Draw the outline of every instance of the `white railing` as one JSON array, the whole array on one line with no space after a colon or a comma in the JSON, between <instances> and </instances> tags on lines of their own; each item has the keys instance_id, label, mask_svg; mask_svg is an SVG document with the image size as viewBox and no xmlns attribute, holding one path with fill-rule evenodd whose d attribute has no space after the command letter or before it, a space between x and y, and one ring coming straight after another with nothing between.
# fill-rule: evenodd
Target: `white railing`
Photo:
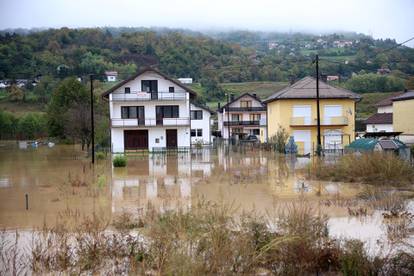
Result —
<instances>
[{"instance_id":1,"label":"white railing","mask_svg":"<svg viewBox=\"0 0 414 276\"><path fill-rule=\"evenodd\" d=\"M183 91L167 92L148 92L136 91L132 91L129 93L112 93L112 101L145 101L158 100L177 101L186 100L187 92Z\"/></svg>"},{"instance_id":2,"label":"white railing","mask_svg":"<svg viewBox=\"0 0 414 276\"><path fill-rule=\"evenodd\" d=\"M135 118L131 119L113 118L111 120L111 126L114 127L144 127L167 126L187 126L191 123L189 118L167 118L159 119L151 118L139 119Z\"/></svg>"}]
</instances>

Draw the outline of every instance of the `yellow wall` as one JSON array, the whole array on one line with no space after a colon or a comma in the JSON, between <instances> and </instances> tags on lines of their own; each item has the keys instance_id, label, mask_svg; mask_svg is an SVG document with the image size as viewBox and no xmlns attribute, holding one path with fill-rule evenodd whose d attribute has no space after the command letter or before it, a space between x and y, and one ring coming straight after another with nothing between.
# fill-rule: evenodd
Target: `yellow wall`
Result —
<instances>
[{"instance_id":1,"label":"yellow wall","mask_svg":"<svg viewBox=\"0 0 414 276\"><path fill-rule=\"evenodd\" d=\"M268 128L268 137L270 138L275 135L280 124L291 136L294 129L295 130L311 130L312 145L317 145L317 126L297 126L291 127L290 125L293 114L293 105L311 105L312 119L317 119L317 113L316 100L312 99L295 99L293 100L279 100L271 102L267 104ZM343 113L342 116L347 117L349 123L345 126L321 126L321 136L322 136L326 129L341 129L344 134L349 134L351 143L355 137L355 101L350 99L320 99L320 117L322 122L324 115L324 105L342 105L342 109ZM343 137L344 146L349 144L349 138L345 136ZM350 110L353 115L349 114L348 110ZM321 137L321 143L323 143L323 138ZM300 151L301 145L298 145Z\"/></svg>"},{"instance_id":2,"label":"yellow wall","mask_svg":"<svg viewBox=\"0 0 414 276\"><path fill-rule=\"evenodd\" d=\"M401 132L405 134L414 134L414 99L408 99L410 100L398 101L393 102L393 125L394 131Z\"/></svg>"}]
</instances>

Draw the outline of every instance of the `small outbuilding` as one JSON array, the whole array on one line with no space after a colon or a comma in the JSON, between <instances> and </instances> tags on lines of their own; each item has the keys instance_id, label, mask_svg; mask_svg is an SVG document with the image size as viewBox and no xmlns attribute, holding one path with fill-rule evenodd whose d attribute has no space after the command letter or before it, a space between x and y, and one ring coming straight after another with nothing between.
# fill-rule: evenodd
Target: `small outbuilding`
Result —
<instances>
[{"instance_id":1,"label":"small outbuilding","mask_svg":"<svg viewBox=\"0 0 414 276\"><path fill-rule=\"evenodd\" d=\"M346 147L346 152L361 152L359 153L375 151L389 152L393 152L399 156L403 159L410 159L410 150L404 143L397 139L385 139L365 138L361 138L355 140Z\"/></svg>"}]
</instances>

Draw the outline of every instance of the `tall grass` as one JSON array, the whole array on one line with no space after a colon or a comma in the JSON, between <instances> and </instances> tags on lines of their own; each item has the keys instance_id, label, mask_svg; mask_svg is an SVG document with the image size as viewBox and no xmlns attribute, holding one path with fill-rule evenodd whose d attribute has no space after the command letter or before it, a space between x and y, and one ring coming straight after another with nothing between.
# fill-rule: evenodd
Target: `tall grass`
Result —
<instances>
[{"instance_id":1,"label":"tall grass","mask_svg":"<svg viewBox=\"0 0 414 276\"><path fill-rule=\"evenodd\" d=\"M329 164L322 161L312 163L309 167L309 176L316 179L336 181L351 182L358 182L379 185L401 186L414 183L414 168L404 161L393 154L387 153L374 152L360 155L349 154L341 157L337 162Z\"/></svg>"},{"instance_id":2,"label":"tall grass","mask_svg":"<svg viewBox=\"0 0 414 276\"><path fill-rule=\"evenodd\" d=\"M403 271L412 275L414 269L402 261L414 259L412 254L406 253L390 258L369 258L361 243L354 242L342 243L329 237L326 218L317 216L313 210L305 204L294 204L287 206L285 211L273 218L259 216L253 213L249 213L236 217L231 207L200 202L187 212L181 210L159 213L150 207L143 215L123 215L115 221L116 230L99 216L85 217L78 226L70 227L62 223L52 228L42 230L34 238L30 249L31 255L27 258L31 264L30 269L36 274L54 273L69 274L99 274L204 275L227 275L264 273L268 275L298 275L321 274L336 275L342 273L349 275L360 275L385 274L389 271Z\"/></svg>"}]
</instances>

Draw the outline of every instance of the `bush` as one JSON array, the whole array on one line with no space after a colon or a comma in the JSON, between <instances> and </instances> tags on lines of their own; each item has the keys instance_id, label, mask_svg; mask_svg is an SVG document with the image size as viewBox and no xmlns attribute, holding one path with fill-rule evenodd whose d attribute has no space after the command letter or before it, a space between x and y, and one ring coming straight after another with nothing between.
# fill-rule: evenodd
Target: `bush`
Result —
<instances>
[{"instance_id":1,"label":"bush","mask_svg":"<svg viewBox=\"0 0 414 276\"><path fill-rule=\"evenodd\" d=\"M20 139L31 139L40 138L46 136L46 125L47 123L44 115L36 113L27 113L22 117L18 120L17 129L17 134Z\"/></svg>"},{"instance_id":2,"label":"bush","mask_svg":"<svg viewBox=\"0 0 414 276\"><path fill-rule=\"evenodd\" d=\"M113 162L114 167L125 167L127 163L127 160L125 156L123 155L118 155L114 157Z\"/></svg>"},{"instance_id":3,"label":"bush","mask_svg":"<svg viewBox=\"0 0 414 276\"><path fill-rule=\"evenodd\" d=\"M0 110L0 139L6 139L15 138L16 129L17 119L12 113Z\"/></svg>"},{"instance_id":4,"label":"bush","mask_svg":"<svg viewBox=\"0 0 414 276\"><path fill-rule=\"evenodd\" d=\"M270 136L269 142L275 145L275 150L280 153L285 153L285 151L286 143L289 137L289 135L285 129L281 126L279 124L279 127L275 135L271 137Z\"/></svg>"},{"instance_id":5,"label":"bush","mask_svg":"<svg viewBox=\"0 0 414 276\"><path fill-rule=\"evenodd\" d=\"M97 151L95 156L97 160L102 160L106 158L106 156L105 152L99 151Z\"/></svg>"}]
</instances>

